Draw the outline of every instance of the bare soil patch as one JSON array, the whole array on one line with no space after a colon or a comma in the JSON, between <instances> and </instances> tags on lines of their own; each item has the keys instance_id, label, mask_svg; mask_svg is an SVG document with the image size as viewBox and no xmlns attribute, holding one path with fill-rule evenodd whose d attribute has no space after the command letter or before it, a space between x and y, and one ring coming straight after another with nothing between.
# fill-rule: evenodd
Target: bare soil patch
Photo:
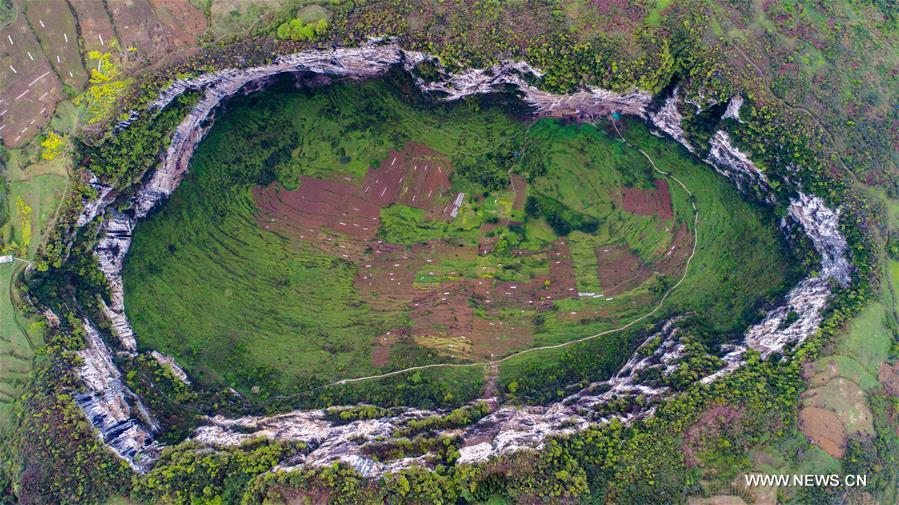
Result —
<instances>
[{"instance_id":1,"label":"bare soil patch","mask_svg":"<svg viewBox=\"0 0 899 505\"><path fill-rule=\"evenodd\" d=\"M515 195L515 198L513 202L513 210L523 210L527 195L527 181L525 177L517 174L510 174L510 186Z\"/></svg>"},{"instance_id":2,"label":"bare soil patch","mask_svg":"<svg viewBox=\"0 0 899 505\"><path fill-rule=\"evenodd\" d=\"M801 430L811 442L817 445L829 455L838 459L842 458L846 447L847 435L842 423L835 413L827 409L816 407L805 407L799 413L799 424Z\"/></svg>"},{"instance_id":3,"label":"bare soil patch","mask_svg":"<svg viewBox=\"0 0 899 505\"><path fill-rule=\"evenodd\" d=\"M659 179L655 179L655 189L651 190L639 188L621 188L622 196L622 208L627 212L639 215L648 216L657 216L664 221L668 221L673 219L673 209L668 184L665 180Z\"/></svg>"},{"instance_id":4,"label":"bare soil patch","mask_svg":"<svg viewBox=\"0 0 899 505\"><path fill-rule=\"evenodd\" d=\"M185 2L153 2L164 8L162 20L147 0L107 0L107 9L114 24L115 30L123 48L135 47L136 51L137 64L151 64L171 52L196 46L196 34L186 31L191 26L200 23L195 14L189 12L197 10ZM177 17L183 17L188 21L182 21L186 25L174 22ZM132 53L125 51L126 55Z\"/></svg>"},{"instance_id":5,"label":"bare soil patch","mask_svg":"<svg viewBox=\"0 0 899 505\"><path fill-rule=\"evenodd\" d=\"M899 396L899 362L898 362L891 365L887 363L882 363L879 370L878 379L879 381L884 387L888 393L894 396Z\"/></svg>"},{"instance_id":6,"label":"bare soil patch","mask_svg":"<svg viewBox=\"0 0 899 505\"><path fill-rule=\"evenodd\" d=\"M75 12L80 29L85 52L95 50L103 52L111 50L109 45L116 36L109 16L102 2L94 0L68 0Z\"/></svg>"},{"instance_id":7,"label":"bare soil patch","mask_svg":"<svg viewBox=\"0 0 899 505\"><path fill-rule=\"evenodd\" d=\"M29 26L26 17L20 14L15 21L0 31L0 132L7 147L19 147L25 144L48 123L61 96L61 84Z\"/></svg>"},{"instance_id":8,"label":"bare soil patch","mask_svg":"<svg viewBox=\"0 0 899 505\"><path fill-rule=\"evenodd\" d=\"M79 45L75 19L69 6L65 0L43 0L39 2L26 2L26 14L32 29L39 39L45 53L58 76L64 83L77 89L81 89L86 84L88 76L83 66Z\"/></svg>"},{"instance_id":9,"label":"bare soil patch","mask_svg":"<svg viewBox=\"0 0 899 505\"><path fill-rule=\"evenodd\" d=\"M635 253L625 246L621 245L598 247L596 253L598 260L598 275L604 294L609 295L620 294L636 287L648 280L652 273Z\"/></svg>"},{"instance_id":10,"label":"bare soil patch","mask_svg":"<svg viewBox=\"0 0 899 505\"><path fill-rule=\"evenodd\" d=\"M633 251L622 245L602 246L596 249L599 279L605 295L616 295L638 287L651 278L655 271L670 276L677 276L683 269L690 255L693 245L693 236L685 225L681 225L676 231L671 244L666 248L656 252L658 259L651 264L644 263Z\"/></svg>"},{"instance_id":11,"label":"bare soil patch","mask_svg":"<svg viewBox=\"0 0 899 505\"><path fill-rule=\"evenodd\" d=\"M176 45L180 47L192 46L197 43L196 38L207 30L207 21L205 15L187 0L150 0L150 4L156 13L161 23L171 30Z\"/></svg>"},{"instance_id":12,"label":"bare soil patch","mask_svg":"<svg viewBox=\"0 0 899 505\"><path fill-rule=\"evenodd\" d=\"M448 193L450 187L449 174L453 168L446 156L418 143L408 143L402 151L391 151L385 160L381 162L378 169L369 171L363 183L362 192L366 198L382 207L397 203L425 210L429 219L451 219L452 199Z\"/></svg>"}]
</instances>

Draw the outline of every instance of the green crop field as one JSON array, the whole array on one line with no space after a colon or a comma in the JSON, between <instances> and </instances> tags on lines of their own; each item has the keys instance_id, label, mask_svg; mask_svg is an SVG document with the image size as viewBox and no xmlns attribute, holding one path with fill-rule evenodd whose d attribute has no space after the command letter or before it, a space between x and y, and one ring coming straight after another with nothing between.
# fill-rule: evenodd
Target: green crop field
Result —
<instances>
[{"instance_id":1,"label":"green crop field","mask_svg":"<svg viewBox=\"0 0 899 505\"><path fill-rule=\"evenodd\" d=\"M256 397L295 391L311 380L332 381L439 362L482 363L533 347L563 343L619 326L652 311L668 288L682 276L693 243L694 217L687 193L653 169L639 151L618 141L603 125L575 125L547 119L528 125L499 106L472 101L438 106L401 93L402 86L390 79L338 85L299 93L278 88L233 102L198 148L188 176L161 211L139 225L125 268L126 306L141 345L174 355L201 384L228 385ZM693 190L700 213L698 250L684 282L671 296L659 314L688 310L702 317L711 332L731 333L755 318L759 302L780 293L792 278L791 261L776 235L773 217L741 199L729 183L674 144L651 136L642 124L627 122L622 133ZM589 373L608 371L628 352L630 332L583 344L597 354ZM561 367L565 350L523 356L502 364L503 381L508 382L535 362ZM427 377L480 377L480 369L451 374L432 368ZM391 189L396 198L370 210Z\"/></svg>"},{"instance_id":2,"label":"green crop field","mask_svg":"<svg viewBox=\"0 0 899 505\"><path fill-rule=\"evenodd\" d=\"M7 263L0 265L0 432L6 429L10 419L12 403L21 393L28 380L32 367L36 346L42 345L43 323L31 321L17 310L12 302L10 285L15 271L21 270L21 264Z\"/></svg>"}]
</instances>

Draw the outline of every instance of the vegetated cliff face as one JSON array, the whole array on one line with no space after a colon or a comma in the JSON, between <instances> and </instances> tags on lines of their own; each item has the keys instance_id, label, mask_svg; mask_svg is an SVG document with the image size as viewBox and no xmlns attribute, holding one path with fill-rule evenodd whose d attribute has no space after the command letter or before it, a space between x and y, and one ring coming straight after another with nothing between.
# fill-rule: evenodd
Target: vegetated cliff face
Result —
<instances>
[{"instance_id":1,"label":"vegetated cliff face","mask_svg":"<svg viewBox=\"0 0 899 505\"><path fill-rule=\"evenodd\" d=\"M595 88L568 95L546 93L528 84L527 77L540 76L538 71L522 63L505 63L489 69L475 69L428 82L414 76L413 67L431 57L390 45L371 45L365 47L303 52L277 59L273 64L257 68L225 70L174 83L149 108L160 109L187 90L203 90L204 96L177 128L159 169L149 176L124 213L111 211L104 222L103 233L95 251L111 288L111 304L105 310L126 353L136 351L135 336L125 315L121 276L122 265L136 222L171 195L187 171L194 149L209 129L215 109L228 97L262 88L271 78L284 73L318 74L321 84L332 78L364 79L380 76L393 66L402 64L422 90L446 101L472 95L515 90L537 115L590 119L614 113L640 116L696 154L682 130L676 91L654 114L649 111L651 96L644 92L621 94ZM613 378L593 384L553 405L532 407L500 406L498 399L490 399L493 412L468 427L445 431L463 438L460 462L475 462L517 450L540 448L548 436L570 434L607 419L595 413L594 407L616 397L642 395L649 400L671 394L666 388L640 384L635 374L651 366L660 366L668 374L682 351L674 318L664 323L651 341L661 343L650 352L641 346ZM340 424L329 421L322 410L298 411L270 417L212 418L195 432L194 439L212 445L232 445L257 436L281 440L302 440L312 448L303 457L284 464L329 464L338 460L350 464L365 475L372 476L425 461L423 457L380 463L365 457L361 448L375 439L390 438L406 421L439 413L407 408L391 417ZM785 304L771 311L763 321L748 330L742 343L731 348L723 368L702 380L707 383L741 366L746 349L755 349L767 357L789 343L804 340L816 330L830 293L830 283L848 284L850 267L846 257L846 242L838 231L838 213L828 209L820 199L800 192L789 206L789 218L802 226L822 258L821 274L802 281L788 293ZM120 403L91 401L82 407L115 451L139 470L145 469L158 449L151 437L155 427L151 417L116 407ZM732 144L723 129L714 135L706 161L742 189L751 184L762 188L774 200L766 175ZM90 339L82 374L93 398L101 398L120 374L109 359L110 351L99 339ZM87 204L78 224L83 224L106 211L114 193L94 180L100 198ZM105 420L122 418L140 429L127 429L112 441ZM739 103L735 97L724 116L739 120ZM651 408L616 417L626 419L651 414ZM105 382L93 378L104 373L109 377Z\"/></svg>"}]
</instances>

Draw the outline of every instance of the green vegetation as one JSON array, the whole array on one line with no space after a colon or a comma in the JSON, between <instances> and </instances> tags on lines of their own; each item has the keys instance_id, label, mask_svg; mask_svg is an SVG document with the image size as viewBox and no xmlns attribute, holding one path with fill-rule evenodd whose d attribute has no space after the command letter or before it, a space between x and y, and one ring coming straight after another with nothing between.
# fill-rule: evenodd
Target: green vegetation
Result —
<instances>
[{"instance_id":1,"label":"green vegetation","mask_svg":"<svg viewBox=\"0 0 899 505\"><path fill-rule=\"evenodd\" d=\"M277 37L284 40L299 41L310 41L324 34L328 28L328 22L325 18L317 21L307 23L300 19L294 19L280 25L277 30Z\"/></svg>"},{"instance_id":2,"label":"green vegetation","mask_svg":"<svg viewBox=\"0 0 899 505\"><path fill-rule=\"evenodd\" d=\"M576 285L600 292L607 287L597 272L597 250L616 244L634 252L646 276L615 297L575 299L567 292L546 311L493 310L486 301L468 300L475 316L493 324L518 324L522 315L535 324L533 343L509 343L491 353L507 353L534 345L557 344L619 326L647 313L682 271L691 248L692 212L684 190L669 183L674 220L623 210L621 187L647 192L666 205L665 193L657 192L651 167L639 152L609 138L601 128L542 120L529 127L511 118L499 107L465 103L424 108L396 91L400 82L371 81L355 85L338 85L301 95L269 90L234 103L197 150L189 176L159 213L140 226L124 270L129 314L142 346L172 354L205 386L226 384L273 407L283 398L333 401L332 393L316 392L322 383L430 363L477 358L450 352L453 336L443 337L437 324L430 340L401 339L390 347L386 365L373 363L373 346L378 335L415 325L410 307L376 309L380 294L359 291L360 265L376 259L370 251L359 264L335 256L329 248L359 248L351 238L328 231L329 247L295 237L305 232L268 231L279 223L262 224L252 188L274 183L303 190L302 176L361 184L370 167L387 168L388 151L416 141L452 159L506 160L496 172L519 174L529 181L525 209L512 210L515 193L469 171L451 174L453 188L468 194L455 220L431 219L423 209L397 204L382 209L378 239L410 247L428 243L474 248L483 243L493 244L490 252L469 259L438 256L415 273L415 285L419 290L467 279L526 283L551 271L552 260L541 251L560 239L570 239ZM788 257L764 212L743 202L727 182L631 122L626 132L668 170L700 189L695 199L701 211L699 253L684 286L674 293L664 311L699 310L718 343L756 317L759 301L778 295L793 278ZM518 383L517 397L543 401L546 387L556 396L556 386L609 373L625 357L634 333L614 334L571 349L525 356L503 365L503 385ZM426 393L427 402L463 402L474 389L462 382L438 394ZM329 390L359 391L369 403L394 386L389 381ZM115 172L104 159L116 160L116 144L109 144L109 154L91 159L98 173ZM518 225L486 229L514 216L524 220ZM713 239L715 230L737 230L730 240ZM396 380L424 391L411 375ZM439 378L448 371L435 369L425 376ZM664 261L677 247L680 260ZM540 289L554 290L553 281L545 280ZM677 228L682 228L680 242L671 242ZM478 377L479 368L471 368L465 376ZM608 347L617 351L581 352Z\"/></svg>"},{"instance_id":3,"label":"green vegetation","mask_svg":"<svg viewBox=\"0 0 899 505\"><path fill-rule=\"evenodd\" d=\"M127 494L131 485L131 471L126 463L111 453L84 416L83 412L75 403L73 396L82 387L74 369L79 359L75 352L83 347L83 330L73 313L63 321L62 331L50 330L31 381L15 405L11 431L3 433L5 442L0 448L0 481L4 486L3 491L10 496L14 493L19 503L90 503L102 501L109 494Z\"/></svg>"},{"instance_id":4,"label":"green vegetation","mask_svg":"<svg viewBox=\"0 0 899 505\"><path fill-rule=\"evenodd\" d=\"M29 317L13 304L14 291L11 284L15 276L21 269L21 264L17 263L0 264L0 433L6 432L10 427L13 403L23 391L29 380L29 375L32 369L36 350L42 343L43 329L44 323Z\"/></svg>"},{"instance_id":5,"label":"green vegetation","mask_svg":"<svg viewBox=\"0 0 899 505\"><path fill-rule=\"evenodd\" d=\"M660 407L655 418L626 427L613 424L550 443L540 454L520 454L480 467L439 467L432 473L415 468L370 483L345 467L268 472L283 448L263 449L255 466L233 451L174 452L140 488L146 501L247 502L331 499L348 503L571 501L629 503L682 502L687 494L710 494L740 472L756 469L786 473L861 473L875 477L868 491L883 503L896 503L896 399L884 398L873 375L891 336L893 358L897 355L895 291L872 304L878 281L897 286L899 262L895 261L895 228L882 230L886 251L894 256L881 270L871 236L882 223L849 188L852 170L865 182L889 187L895 197L896 51L896 14L890 2L600 2L464 2L460 0L361 0L336 6L325 39L336 44L361 43L373 36L396 36L403 46L431 52L453 68L488 65L503 59L525 59L547 71L537 84L554 90L572 90L585 83L629 92L634 86L659 92L681 78L681 91L725 101L737 91L746 97L741 123L726 122L740 145L777 183L785 175L843 208L842 229L847 236L857 270L852 287L833 301L820 335L783 359L764 363L754 360L730 378L707 387L695 385ZM0 488L23 502L84 503L130 492L124 470L105 454L66 395L78 386L61 374L71 364L61 361L61 349L77 349L78 343L55 342L47 356L56 373L37 375L42 394L26 399L25 425L4 447ZM711 327L700 332L705 350L734 333L790 280L790 272L767 273L759 266L779 265L773 220L760 223L751 206L734 206L731 198L700 200L708 178L689 181L701 211L699 246L692 273L663 310L698 309ZM840 377L858 383L873 414L874 437L850 438L842 463L809 444L796 428L796 407L804 384L798 368L805 359L821 370L835 365ZM540 353L531 361L565 362L567 367L507 363L502 392L517 398L544 400L559 396L562 386L614 369L648 326L566 350ZM67 304L89 301L103 288L90 254L93 227L86 229L63 266L61 232L46 234L40 223L43 185L65 180L34 173L9 183L32 209L32 252L49 236L48 256L53 282L38 274L35 293L45 302ZM413 404L447 405L479 393L480 369L414 373L374 383L323 389L302 398L324 404L365 400L384 405ZM608 327L609 320L638 314L627 305L641 305L672 281L664 273L641 289L592 306L560 301L550 313L518 315L535 323L535 341L557 342L569 337L572 326L587 333ZM291 1L278 16L264 16L266 2L196 0L212 24L210 35L238 32L274 34L284 18L313 21L318 14ZM514 141L504 148L452 156L461 177L453 181L455 189L482 186L500 192L507 169L528 173L512 155L522 147L513 134ZM488 198L462 207L465 228L432 229L433 223L395 205L383 215L398 218L393 234L412 245L418 232L476 241L479 222L504 217ZM182 65L194 72L211 62L220 67L268 61L277 51L309 45L253 39L241 46L217 48ZM166 131L143 149L142 141L156 129L144 124L142 133L129 140L142 147L137 160L119 159L113 148L103 159L104 177L125 189L153 164ZM308 159L265 176L294 188L299 174L322 177L349 157L342 174L358 178L377 158L358 160L322 146L316 167ZM555 232L545 221L518 215L525 225L497 232L504 247L530 247L554 240ZM602 279L591 274L592 234L569 233L578 288L602 289ZM664 237L650 220L628 220L626 244L643 260ZM416 282L428 283L496 267L492 262L447 264L417 272ZM697 440L686 432L706 409L725 405L746 412L728 426L705 422ZM840 490L808 489L780 497L795 503L829 503L847 501ZM687 116L687 132L700 148L717 121L714 107L704 115ZM498 279L519 280L541 270L539 260L522 260L493 274ZM2 242L22 241L24 229L15 212L8 212ZM551 198L588 217L594 212L543 187L534 198ZM703 240L738 237L742 231L761 238L757 250L751 240L709 248ZM690 225L688 199L672 184L677 219ZM171 79L168 68L141 83L146 96ZM65 219L91 191L76 181ZM104 108L118 100L117 89L99 90L96 103ZM773 290L742 297L744 287L762 284L756 277L773 283ZM847 319L867 305L863 319L847 328L848 337L835 336ZM591 321L585 312L613 308L613 318ZM214 246L241 255L245 244L235 240ZM733 224L739 232L707 236L703 231ZM273 397L267 408L286 408L292 400ZM624 132L631 141L641 145L642 128ZM583 177L568 166L553 175ZM800 251L804 267L814 268L814 258ZM597 235L614 220L602 215ZM14 210L17 199L11 196L0 203ZM706 288L724 282L721 294ZM450 440L441 457L452 456ZM651 153L656 160L674 150ZM427 442L410 442L418 452ZM685 446L697 459L685 459Z\"/></svg>"}]
</instances>

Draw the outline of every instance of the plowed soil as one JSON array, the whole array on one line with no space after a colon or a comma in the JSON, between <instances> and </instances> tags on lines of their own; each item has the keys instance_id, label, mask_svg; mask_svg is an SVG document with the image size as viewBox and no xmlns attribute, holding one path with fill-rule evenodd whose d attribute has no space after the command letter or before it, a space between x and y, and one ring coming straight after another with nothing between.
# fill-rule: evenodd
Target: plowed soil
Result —
<instances>
[{"instance_id":1,"label":"plowed soil","mask_svg":"<svg viewBox=\"0 0 899 505\"><path fill-rule=\"evenodd\" d=\"M538 275L526 282L505 282L488 279L459 278L440 282L416 283L416 276L434 262L472 262L490 250L487 236L479 247L463 246L436 241L408 246L388 243L377 238L381 210L389 205L400 204L425 210L427 220L452 220L453 202L458 195L450 191L451 165L445 156L421 144L409 143L402 151L391 151L378 167L369 171L361 181L339 175L328 180L302 176L297 190L289 190L278 184L253 188L252 193L258 209L257 224L286 237L310 242L319 248L356 264L359 269L353 287L377 311L407 311L411 322L410 336L419 343L455 356L484 359L526 346L532 341L534 329L529 317L508 318L510 309L545 310L556 300L578 296L569 247L561 239L542 251L514 251L518 255L544 255L549 266L548 274ZM379 367L387 363L391 346L406 336L401 329L375 338L371 362ZM514 208L522 208L526 180L516 176L512 182L521 198L516 198Z\"/></svg>"},{"instance_id":2,"label":"plowed soil","mask_svg":"<svg viewBox=\"0 0 899 505\"><path fill-rule=\"evenodd\" d=\"M634 214L646 216L657 216L664 221L668 221L673 219L673 210L671 198L667 182L661 179L655 179L655 189L651 190L636 188L621 188L622 196L622 206L623 210Z\"/></svg>"},{"instance_id":3,"label":"plowed soil","mask_svg":"<svg viewBox=\"0 0 899 505\"><path fill-rule=\"evenodd\" d=\"M800 429L809 439L832 457L841 459L845 451L846 439L846 434L842 423L835 413L826 409L815 407L805 407L799 413L799 419Z\"/></svg>"},{"instance_id":4,"label":"plowed soil","mask_svg":"<svg viewBox=\"0 0 899 505\"><path fill-rule=\"evenodd\" d=\"M675 233L671 245L665 250L656 252L660 259L649 265L645 264L634 252L622 245L597 247L598 269L600 283L603 288L603 293L607 295L616 295L638 287L652 277L653 273L657 272L672 276L682 271L693 247L693 236L684 224Z\"/></svg>"}]
</instances>

